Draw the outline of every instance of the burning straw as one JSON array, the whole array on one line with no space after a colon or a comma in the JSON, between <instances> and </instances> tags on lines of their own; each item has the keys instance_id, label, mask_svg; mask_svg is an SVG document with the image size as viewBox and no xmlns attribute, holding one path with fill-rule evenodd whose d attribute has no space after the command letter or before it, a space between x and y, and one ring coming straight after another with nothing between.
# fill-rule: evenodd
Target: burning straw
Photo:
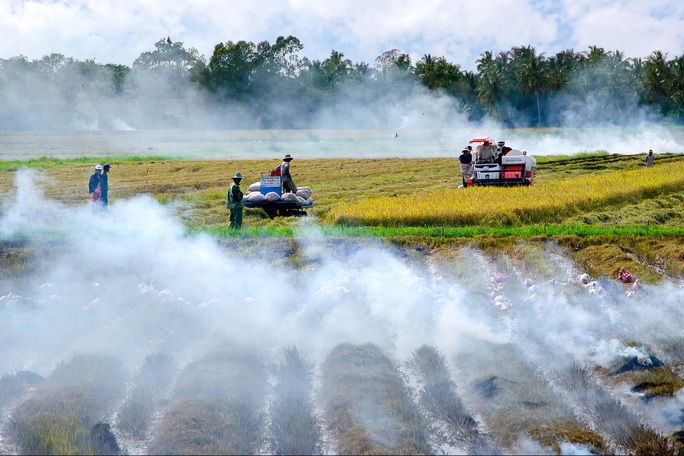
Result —
<instances>
[{"instance_id":1,"label":"burning straw","mask_svg":"<svg viewBox=\"0 0 684 456\"><path fill-rule=\"evenodd\" d=\"M338 439L338 454L429 454L433 452L427 442L426 425L412 400L408 389L404 383L395 364L376 346L371 344L362 345L340 344L328 356L323 366L323 380L321 395L325 410L328 426Z\"/></svg>"},{"instance_id":2,"label":"burning straw","mask_svg":"<svg viewBox=\"0 0 684 456\"><path fill-rule=\"evenodd\" d=\"M312 378L311 367L301 356L295 346L285 350L283 362L278 366L277 383L275 387L275 399L271 407L271 416L273 439L273 445L276 454L316 454L320 452L321 431L311 398L312 388Z\"/></svg>"},{"instance_id":3,"label":"burning straw","mask_svg":"<svg viewBox=\"0 0 684 456\"><path fill-rule=\"evenodd\" d=\"M265 399L266 379L265 366L259 357L237 346L231 345L191 363L182 371L172 395L173 402L160 425L158 435L150 450L154 454L253 454L258 452L263 435L263 418L260 410Z\"/></svg>"}]
</instances>

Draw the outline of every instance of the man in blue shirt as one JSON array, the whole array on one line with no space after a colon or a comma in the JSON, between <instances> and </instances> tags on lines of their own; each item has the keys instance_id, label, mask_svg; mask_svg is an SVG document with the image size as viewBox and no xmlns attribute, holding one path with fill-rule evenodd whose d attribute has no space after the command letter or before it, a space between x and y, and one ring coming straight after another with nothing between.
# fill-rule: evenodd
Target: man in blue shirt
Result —
<instances>
[{"instance_id":1,"label":"man in blue shirt","mask_svg":"<svg viewBox=\"0 0 684 456\"><path fill-rule=\"evenodd\" d=\"M468 148L464 148L460 156L459 155L460 169L462 174L463 182L463 186L467 188L468 181L473 173L472 156L471 152Z\"/></svg>"}]
</instances>

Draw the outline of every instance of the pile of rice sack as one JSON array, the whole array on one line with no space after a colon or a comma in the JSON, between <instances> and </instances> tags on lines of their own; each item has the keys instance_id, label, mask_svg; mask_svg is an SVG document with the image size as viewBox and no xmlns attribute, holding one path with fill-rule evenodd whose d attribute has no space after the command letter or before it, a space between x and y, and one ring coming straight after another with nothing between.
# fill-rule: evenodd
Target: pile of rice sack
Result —
<instances>
[{"instance_id":1,"label":"pile of rice sack","mask_svg":"<svg viewBox=\"0 0 684 456\"><path fill-rule=\"evenodd\" d=\"M309 187L299 187L296 193L285 193L280 197L276 192L270 192L264 195L260 190L260 182L255 182L248 187L247 192L244 197L245 201L256 203L284 201L293 201L299 204L301 206L313 204L312 192Z\"/></svg>"}]
</instances>

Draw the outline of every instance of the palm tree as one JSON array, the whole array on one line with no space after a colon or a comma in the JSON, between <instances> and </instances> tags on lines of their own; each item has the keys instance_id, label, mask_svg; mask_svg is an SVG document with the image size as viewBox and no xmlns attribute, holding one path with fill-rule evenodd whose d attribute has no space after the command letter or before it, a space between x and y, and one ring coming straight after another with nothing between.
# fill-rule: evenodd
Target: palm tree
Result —
<instances>
[{"instance_id":1,"label":"palm tree","mask_svg":"<svg viewBox=\"0 0 684 456\"><path fill-rule=\"evenodd\" d=\"M549 90L551 83L550 69L546 61L543 53L537 55L535 49L529 46L526 48L514 48L513 56L514 72L517 82L517 88L524 98L528 95L533 94L536 102L537 120L537 127L541 127L541 117L540 94Z\"/></svg>"},{"instance_id":2,"label":"palm tree","mask_svg":"<svg viewBox=\"0 0 684 456\"><path fill-rule=\"evenodd\" d=\"M430 54L425 54L422 58L415 66L415 70L417 75L429 89L433 90L439 87L440 83L437 72L438 59L433 58Z\"/></svg>"},{"instance_id":3,"label":"palm tree","mask_svg":"<svg viewBox=\"0 0 684 456\"><path fill-rule=\"evenodd\" d=\"M333 49L330 56L322 62L322 66L326 75L330 87L334 90L339 81L343 81L351 75L353 67L351 60L344 58L344 54Z\"/></svg>"},{"instance_id":4,"label":"palm tree","mask_svg":"<svg viewBox=\"0 0 684 456\"><path fill-rule=\"evenodd\" d=\"M510 90L510 84L508 76L505 71L496 65L491 65L479 74L477 87L478 99L486 109L493 110L499 120L504 121L503 111L501 107L501 101Z\"/></svg>"},{"instance_id":5,"label":"palm tree","mask_svg":"<svg viewBox=\"0 0 684 456\"><path fill-rule=\"evenodd\" d=\"M646 60L644 67L643 78L645 86L644 97L644 102L650 104L662 104L667 98L669 93L670 71L665 54L658 50L653 52Z\"/></svg>"},{"instance_id":6,"label":"palm tree","mask_svg":"<svg viewBox=\"0 0 684 456\"><path fill-rule=\"evenodd\" d=\"M670 97L673 107L673 113L679 116L684 115L684 54L673 59L670 63Z\"/></svg>"}]
</instances>

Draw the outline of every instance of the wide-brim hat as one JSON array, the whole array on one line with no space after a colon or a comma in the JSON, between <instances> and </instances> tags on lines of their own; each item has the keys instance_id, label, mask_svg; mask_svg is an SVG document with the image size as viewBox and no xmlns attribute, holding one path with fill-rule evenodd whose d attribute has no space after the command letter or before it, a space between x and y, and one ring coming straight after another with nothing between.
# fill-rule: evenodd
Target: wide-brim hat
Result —
<instances>
[{"instance_id":1,"label":"wide-brim hat","mask_svg":"<svg viewBox=\"0 0 684 456\"><path fill-rule=\"evenodd\" d=\"M241 173L240 172L236 172L234 176L233 175L233 179L243 179L243 177Z\"/></svg>"},{"instance_id":2,"label":"wide-brim hat","mask_svg":"<svg viewBox=\"0 0 684 456\"><path fill-rule=\"evenodd\" d=\"M99 165L99 164L95 166L95 170L101 170L103 169L102 165Z\"/></svg>"},{"instance_id":3,"label":"wide-brim hat","mask_svg":"<svg viewBox=\"0 0 684 456\"><path fill-rule=\"evenodd\" d=\"M285 160L293 160L293 158L290 154L286 154L284 158L282 159Z\"/></svg>"}]
</instances>

